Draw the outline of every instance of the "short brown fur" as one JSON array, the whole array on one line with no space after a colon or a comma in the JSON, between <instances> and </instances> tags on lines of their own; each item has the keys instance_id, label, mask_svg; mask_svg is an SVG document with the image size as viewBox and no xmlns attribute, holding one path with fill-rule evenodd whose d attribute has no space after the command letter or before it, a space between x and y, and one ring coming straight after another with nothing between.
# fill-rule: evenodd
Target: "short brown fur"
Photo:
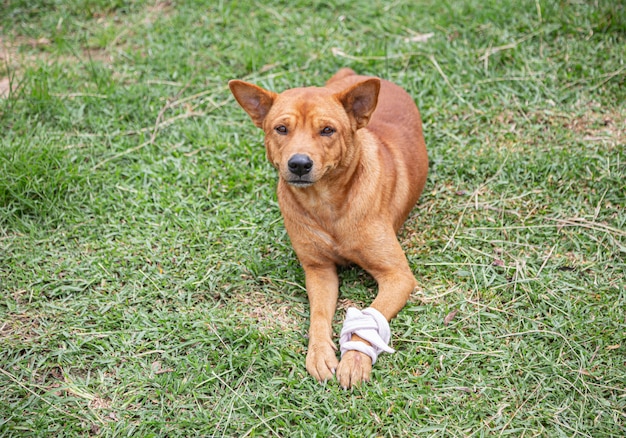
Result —
<instances>
[{"instance_id":1,"label":"short brown fur","mask_svg":"<svg viewBox=\"0 0 626 438\"><path fill-rule=\"evenodd\" d=\"M306 368L319 381L327 381L335 372L341 385L346 388L370 378L371 358L357 351L348 351L338 363L331 325L338 296L337 265L353 262L361 266L377 280L380 291L371 306L382 313L389 322L405 304L417 283L395 235L420 196L426 181L428 162L419 112L412 99L403 89L386 80L358 75L345 67L329 79L324 87L293 88L278 94L238 80L229 83L232 93L257 126L264 130L267 155L280 174L277 191L279 204L291 242L305 272L311 317ZM365 342L356 335L352 339Z\"/></svg>"}]
</instances>

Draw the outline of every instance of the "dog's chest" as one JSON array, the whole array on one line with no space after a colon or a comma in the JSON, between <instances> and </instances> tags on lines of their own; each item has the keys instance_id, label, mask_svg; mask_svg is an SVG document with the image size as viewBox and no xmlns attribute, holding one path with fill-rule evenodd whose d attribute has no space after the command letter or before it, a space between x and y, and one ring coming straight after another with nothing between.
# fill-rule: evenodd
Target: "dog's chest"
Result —
<instances>
[{"instance_id":1,"label":"dog's chest","mask_svg":"<svg viewBox=\"0 0 626 438\"><path fill-rule=\"evenodd\" d=\"M335 263L343 265L354 261L355 255L355 236L360 232L361 226L348 212L327 205L312 209L301 210L295 213L292 211L287 214L283 213L287 230L296 252L303 248L310 252L313 247L316 253L334 261Z\"/></svg>"}]
</instances>

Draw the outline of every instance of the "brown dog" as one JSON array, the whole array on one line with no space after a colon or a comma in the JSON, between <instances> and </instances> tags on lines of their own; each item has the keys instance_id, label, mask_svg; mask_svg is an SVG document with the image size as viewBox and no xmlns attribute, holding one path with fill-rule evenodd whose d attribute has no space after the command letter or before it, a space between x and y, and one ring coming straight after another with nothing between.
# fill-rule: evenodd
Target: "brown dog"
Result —
<instances>
[{"instance_id":1,"label":"brown dog","mask_svg":"<svg viewBox=\"0 0 626 438\"><path fill-rule=\"evenodd\" d=\"M340 69L323 87L293 88L278 94L238 80L228 82L232 93L257 126L264 130L267 156L280 175L277 189L279 204L290 239L305 272L307 292L310 304L309 346L306 361L307 371L319 381L327 381L336 372L340 384L345 388L369 379L372 364L380 351L389 351L389 321L401 310L417 284L395 234L420 196L426 180L428 161L419 112L412 99L403 89L390 82L376 78L356 75L351 69ZM371 307L362 312L349 308L341 339L342 359L338 362L332 336L332 321L338 297L337 264L357 263L374 277L380 290Z\"/></svg>"}]
</instances>

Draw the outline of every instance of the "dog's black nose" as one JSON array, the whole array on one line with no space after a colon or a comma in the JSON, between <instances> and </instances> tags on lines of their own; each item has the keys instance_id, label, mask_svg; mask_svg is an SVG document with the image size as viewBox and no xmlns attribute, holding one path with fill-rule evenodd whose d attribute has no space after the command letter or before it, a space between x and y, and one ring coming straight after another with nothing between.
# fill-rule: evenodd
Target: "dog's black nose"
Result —
<instances>
[{"instance_id":1,"label":"dog's black nose","mask_svg":"<svg viewBox=\"0 0 626 438\"><path fill-rule=\"evenodd\" d=\"M301 176L308 174L311 170L313 166L313 162L308 155L301 154L295 154L289 159L288 163L288 167L291 173Z\"/></svg>"}]
</instances>

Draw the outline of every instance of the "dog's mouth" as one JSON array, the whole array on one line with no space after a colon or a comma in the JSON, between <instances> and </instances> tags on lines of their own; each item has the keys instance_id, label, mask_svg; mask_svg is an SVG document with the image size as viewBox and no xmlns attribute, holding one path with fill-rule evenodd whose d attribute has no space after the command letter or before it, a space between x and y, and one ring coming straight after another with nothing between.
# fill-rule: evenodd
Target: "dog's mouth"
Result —
<instances>
[{"instance_id":1,"label":"dog's mouth","mask_svg":"<svg viewBox=\"0 0 626 438\"><path fill-rule=\"evenodd\" d=\"M305 188L310 186L313 185L313 182L306 180L297 179L295 180L287 180L286 182L290 185L299 188Z\"/></svg>"}]
</instances>

